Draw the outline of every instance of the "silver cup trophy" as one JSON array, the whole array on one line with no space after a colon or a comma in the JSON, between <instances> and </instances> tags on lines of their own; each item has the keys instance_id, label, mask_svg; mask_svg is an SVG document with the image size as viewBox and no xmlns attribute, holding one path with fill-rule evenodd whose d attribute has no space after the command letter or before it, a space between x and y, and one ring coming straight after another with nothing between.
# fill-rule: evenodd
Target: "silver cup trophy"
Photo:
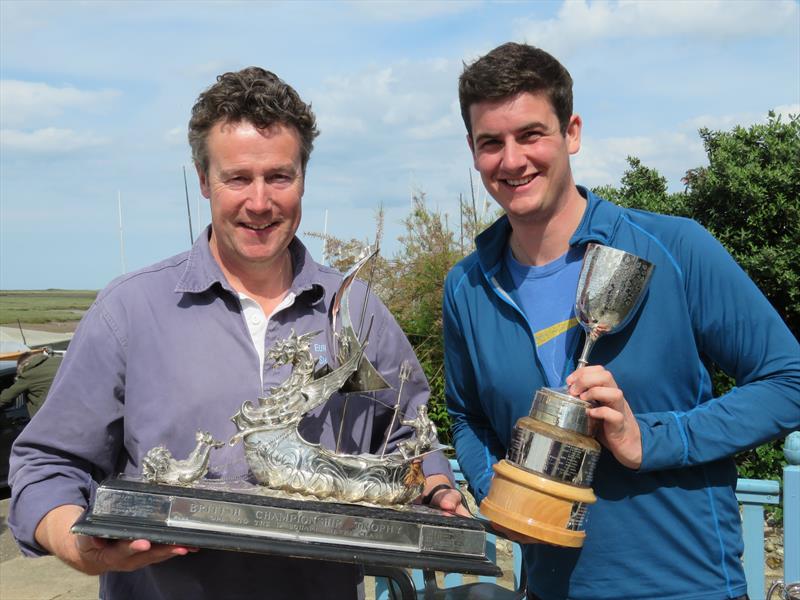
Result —
<instances>
[{"instance_id":1,"label":"silver cup trophy","mask_svg":"<svg viewBox=\"0 0 800 600\"><path fill-rule=\"evenodd\" d=\"M593 437L594 423L586 413L589 403L569 394L565 388L545 388L537 390L528 416L520 418L514 427L507 458L494 465L495 474L489 493L480 506L482 513L494 523L535 540L568 547L581 547L585 538L584 523L587 506L597 501L591 486L601 447ZM578 362L579 368L587 365L589 355L599 337L624 329L636 311L643 297L653 270L652 263L624 251L592 243L587 246L579 279L575 308L576 318L586 332L585 344Z\"/></svg>"}]
</instances>

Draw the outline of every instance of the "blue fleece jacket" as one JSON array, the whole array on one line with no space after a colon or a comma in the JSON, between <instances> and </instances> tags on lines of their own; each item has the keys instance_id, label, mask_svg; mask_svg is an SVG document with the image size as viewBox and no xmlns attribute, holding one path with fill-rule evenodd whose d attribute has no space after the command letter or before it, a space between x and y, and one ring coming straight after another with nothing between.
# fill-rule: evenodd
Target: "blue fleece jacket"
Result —
<instances>
[{"instance_id":1,"label":"blue fleece jacket","mask_svg":"<svg viewBox=\"0 0 800 600\"><path fill-rule=\"evenodd\" d=\"M569 243L578 247L593 241L625 250L656 264L646 296L627 328L599 340L592 353L590 363L604 365L613 375L638 420L642 435L643 463L637 472L623 467L604 448L592 484L599 501L588 509L585 542L581 550L534 544L524 547L530 589L543 599L719 600L747 593L740 557L743 547L735 487L737 476L732 454L800 428L800 347L775 310L720 244L695 221L617 207L579 187L588 202L584 217ZM477 238L477 250L454 267L447 277L443 307L447 396L457 457L478 502L488 494L494 463L505 457L515 420L528 413L535 390L547 385L536 351L532 330L515 301L503 257L511 226L504 216ZM712 397L708 366L712 361L736 379L737 387L721 397ZM578 347L570 349L573 370Z\"/></svg>"}]
</instances>

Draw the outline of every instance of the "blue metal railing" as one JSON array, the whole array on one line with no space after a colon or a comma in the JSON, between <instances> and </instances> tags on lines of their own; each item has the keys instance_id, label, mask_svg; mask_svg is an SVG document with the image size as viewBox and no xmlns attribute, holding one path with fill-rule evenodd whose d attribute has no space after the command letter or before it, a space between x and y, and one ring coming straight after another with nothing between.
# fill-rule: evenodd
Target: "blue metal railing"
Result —
<instances>
[{"instance_id":1,"label":"blue metal railing","mask_svg":"<svg viewBox=\"0 0 800 600\"><path fill-rule=\"evenodd\" d=\"M764 504L780 504L780 486L778 481L766 480L738 479L736 490L737 499L742 506L742 521L744 545L744 551L743 562L747 584L748 595L751 600L765 600L765 582L764 567L765 563L764 544Z\"/></svg>"},{"instance_id":2,"label":"blue metal railing","mask_svg":"<svg viewBox=\"0 0 800 600\"><path fill-rule=\"evenodd\" d=\"M780 504L780 486L778 481L764 480L738 479L736 492L737 497L742 506L744 549L743 561L748 588L748 594L751 600L765 600L764 524L764 504ZM788 583L800 581L800 432L792 432L786 439L784 445L784 454L788 464L783 468L783 516L784 558L783 581Z\"/></svg>"}]
</instances>

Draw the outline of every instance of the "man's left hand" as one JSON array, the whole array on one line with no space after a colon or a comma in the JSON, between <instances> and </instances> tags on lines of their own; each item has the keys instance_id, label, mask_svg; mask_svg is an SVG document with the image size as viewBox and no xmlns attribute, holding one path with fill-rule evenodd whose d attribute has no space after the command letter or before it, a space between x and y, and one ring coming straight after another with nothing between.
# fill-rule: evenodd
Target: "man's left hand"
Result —
<instances>
[{"instance_id":1,"label":"man's left hand","mask_svg":"<svg viewBox=\"0 0 800 600\"><path fill-rule=\"evenodd\" d=\"M472 517L471 513L462 503L462 493L453 487L450 481L445 475L433 475L426 478L425 485L422 495L423 498L438 485L445 484L451 487L441 489L435 492L430 501L429 505L446 512L462 516Z\"/></svg>"},{"instance_id":2,"label":"man's left hand","mask_svg":"<svg viewBox=\"0 0 800 600\"><path fill-rule=\"evenodd\" d=\"M597 403L596 407L587 410L588 416L600 422L597 438L614 456L621 464L631 469L638 469L642 461L642 449L640 428L622 392L618 387L611 373L601 366L587 366L577 370L566 379L569 393L583 400Z\"/></svg>"}]
</instances>

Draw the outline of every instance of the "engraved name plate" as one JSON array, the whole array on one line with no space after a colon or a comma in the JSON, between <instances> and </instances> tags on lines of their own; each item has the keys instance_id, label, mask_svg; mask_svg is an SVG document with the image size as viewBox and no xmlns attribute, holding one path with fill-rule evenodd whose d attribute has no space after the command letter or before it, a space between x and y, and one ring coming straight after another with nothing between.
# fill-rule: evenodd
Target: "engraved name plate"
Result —
<instances>
[{"instance_id":1,"label":"engraved name plate","mask_svg":"<svg viewBox=\"0 0 800 600\"><path fill-rule=\"evenodd\" d=\"M274 507L254 506L207 500L176 498L171 504L168 524L195 529L244 533L248 535L314 541L335 541L339 544L361 546L368 540L370 546L417 551L420 547L420 525L390 520L348 515L328 514L314 511L285 509Z\"/></svg>"}]
</instances>

